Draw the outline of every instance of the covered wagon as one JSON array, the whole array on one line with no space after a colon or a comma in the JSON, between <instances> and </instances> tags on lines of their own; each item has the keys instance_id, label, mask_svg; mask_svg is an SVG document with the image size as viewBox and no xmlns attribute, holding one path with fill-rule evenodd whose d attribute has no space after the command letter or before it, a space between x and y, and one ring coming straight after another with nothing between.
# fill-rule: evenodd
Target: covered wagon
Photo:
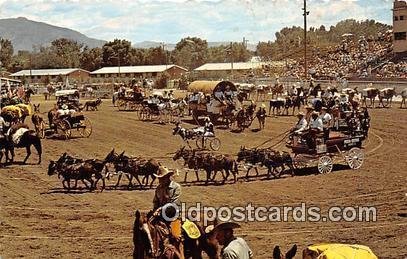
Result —
<instances>
[{"instance_id":1,"label":"covered wagon","mask_svg":"<svg viewBox=\"0 0 407 259\"><path fill-rule=\"evenodd\" d=\"M220 117L233 110L241 106L240 102L237 99L237 95L238 89L232 82L228 81L194 81L188 86L187 90L189 93L189 108L195 120L197 120L199 116L209 116L212 121L216 121Z\"/></svg>"}]
</instances>

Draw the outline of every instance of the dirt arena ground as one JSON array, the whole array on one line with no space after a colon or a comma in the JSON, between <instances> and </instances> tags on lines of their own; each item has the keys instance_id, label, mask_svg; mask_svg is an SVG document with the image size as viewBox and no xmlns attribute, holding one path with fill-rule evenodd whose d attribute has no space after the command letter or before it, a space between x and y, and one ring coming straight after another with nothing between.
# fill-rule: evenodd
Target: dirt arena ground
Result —
<instances>
[{"instance_id":1,"label":"dirt arena ground","mask_svg":"<svg viewBox=\"0 0 407 259\"><path fill-rule=\"evenodd\" d=\"M115 190L111 187L117 179L109 180L107 190L101 193L97 191L90 193L84 190L66 194L56 176L50 177L46 174L49 160L58 158L63 152L86 158L104 158L113 147L118 151L125 150L127 154L149 157L160 157L163 164L173 167L179 165L166 158L166 154L177 150L182 144L180 138L171 136L173 125L160 125L149 122L139 122L135 113L119 111L106 99L98 112L84 112L93 122L93 133L89 139L80 138L64 141L47 139L43 141L43 163L39 165L14 165L0 170L0 258L130 258L132 253L132 229L134 210L139 209L146 210L151 208L154 190ZM192 204L199 201L208 206L227 206L245 205L250 202L254 205L277 206L296 206L304 202L309 206L319 206L325 213L330 206L375 206L377 210L377 222L271 222L243 223L236 235L245 237L257 258L271 258L273 247L278 244L285 251L293 244L299 245L299 253L296 258L301 258L301 252L309 243L334 242L368 245L380 258L405 258L407 254L407 186L407 147L405 142L407 133L407 110L393 109L371 109L372 127L369 138L365 142L366 159L361 169L354 171L338 165L330 175L309 174L275 180L253 179L248 182L242 179L236 184L202 186L195 184L183 184L182 201ZM221 153L236 154L240 146L255 146L286 131L294 123L295 117L267 118L265 131L259 132L246 131L240 134L230 132L226 130L216 130L222 142ZM41 98L41 111L47 111L53 101L43 102ZM19 150L16 157L20 162L23 158L25 150ZM35 163L37 158L34 151L29 163ZM183 173L176 180L183 181ZM195 177L190 173L190 179Z\"/></svg>"}]
</instances>

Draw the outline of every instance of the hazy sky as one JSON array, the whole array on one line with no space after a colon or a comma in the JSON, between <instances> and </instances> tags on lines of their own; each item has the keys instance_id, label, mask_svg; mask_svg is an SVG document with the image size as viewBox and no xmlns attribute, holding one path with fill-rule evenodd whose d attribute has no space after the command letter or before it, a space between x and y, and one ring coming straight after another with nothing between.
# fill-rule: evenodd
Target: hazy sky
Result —
<instances>
[{"instance_id":1,"label":"hazy sky","mask_svg":"<svg viewBox=\"0 0 407 259\"><path fill-rule=\"evenodd\" d=\"M262 41L273 40L275 32L286 26L302 26L303 22L302 10L303 0L297 0L186 0L118 0L112 1L88 0L0 0L0 18L23 17L73 29L85 34L90 37L107 40L111 40L115 38L126 38L134 43L147 40L177 43L182 37L195 36L211 41L241 41L244 36L251 43ZM332 25L343 19L354 18L358 20L371 19L390 24L392 20L391 11L393 0L308 0L308 7L310 12L309 21L309 26Z\"/></svg>"}]
</instances>

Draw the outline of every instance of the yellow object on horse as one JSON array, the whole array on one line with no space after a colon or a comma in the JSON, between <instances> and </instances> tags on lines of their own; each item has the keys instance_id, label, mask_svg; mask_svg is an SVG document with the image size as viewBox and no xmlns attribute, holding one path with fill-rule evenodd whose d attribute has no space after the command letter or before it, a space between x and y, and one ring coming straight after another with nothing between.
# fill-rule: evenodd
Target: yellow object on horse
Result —
<instances>
[{"instance_id":1,"label":"yellow object on horse","mask_svg":"<svg viewBox=\"0 0 407 259\"><path fill-rule=\"evenodd\" d=\"M13 117L21 118L23 116L23 112L20 107L14 105L10 105L2 108L1 113L4 114L9 113L13 114Z\"/></svg>"},{"instance_id":2,"label":"yellow object on horse","mask_svg":"<svg viewBox=\"0 0 407 259\"><path fill-rule=\"evenodd\" d=\"M377 256L373 253L369 247L361 245L339 244L318 244L316 245L312 245L306 248L303 252L303 258L312 259L310 258L325 259L340 259L347 258L351 259L355 258L360 259L377 259Z\"/></svg>"},{"instance_id":3,"label":"yellow object on horse","mask_svg":"<svg viewBox=\"0 0 407 259\"><path fill-rule=\"evenodd\" d=\"M182 225L182 227L189 238L194 239L198 239L201 235L199 228L197 227L195 223L188 220L186 220Z\"/></svg>"},{"instance_id":4,"label":"yellow object on horse","mask_svg":"<svg viewBox=\"0 0 407 259\"><path fill-rule=\"evenodd\" d=\"M22 111L23 115L30 116L32 115L32 109L30 105L26 104L16 104L15 106L19 107Z\"/></svg>"},{"instance_id":5,"label":"yellow object on horse","mask_svg":"<svg viewBox=\"0 0 407 259\"><path fill-rule=\"evenodd\" d=\"M181 220L179 219L177 219L175 220L170 223L170 227L172 236L176 238L177 239L179 239L181 236Z\"/></svg>"}]
</instances>

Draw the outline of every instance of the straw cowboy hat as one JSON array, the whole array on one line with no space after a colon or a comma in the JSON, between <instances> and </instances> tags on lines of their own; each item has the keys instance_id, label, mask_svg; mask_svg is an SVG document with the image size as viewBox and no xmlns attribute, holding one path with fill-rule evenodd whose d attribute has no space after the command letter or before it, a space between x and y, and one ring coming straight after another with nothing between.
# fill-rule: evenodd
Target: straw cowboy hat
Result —
<instances>
[{"instance_id":1,"label":"straw cowboy hat","mask_svg":"<svg viewBox=\"0 0 407 259\"><path fill-rule=\"evenodd\" d=\"M205 228L205 232L206 234L213 233L217 231L221 231L223 230L239 228L241 227L240 224L233 222L223 222L216 225L210 225Z\"/></svg>"},{"instance_id":2,"label":"straw cowboy hat","mask_svg":"<svg viewBox=\"0 0 407 259\"><path fill-rule=\"evenodd\" d=\"M158 178L162 178L168 176L168 177L173 175L177 173L177 169L176 171L172 170L169 170L168 168L161 166L160 166L158 170L158 173L153 175Z\"/></svg>"}]
</instances>

